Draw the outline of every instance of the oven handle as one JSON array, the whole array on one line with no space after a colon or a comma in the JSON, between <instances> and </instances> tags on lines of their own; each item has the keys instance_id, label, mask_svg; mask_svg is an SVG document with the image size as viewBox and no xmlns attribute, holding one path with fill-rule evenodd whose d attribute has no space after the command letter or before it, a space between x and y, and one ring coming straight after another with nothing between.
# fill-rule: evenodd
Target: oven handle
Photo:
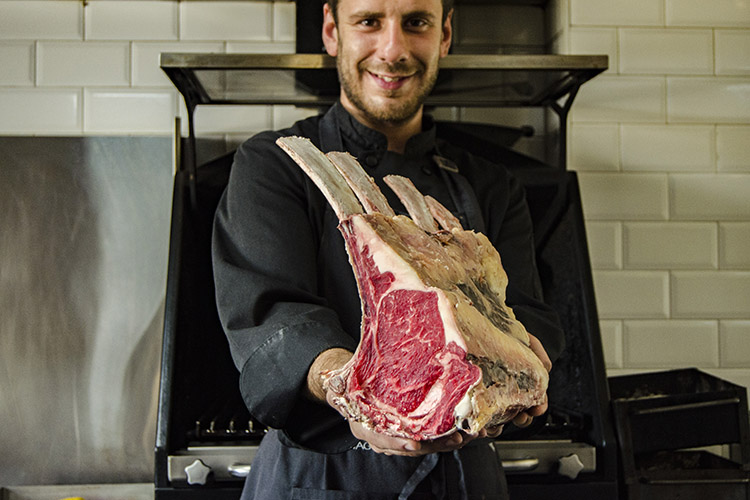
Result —
<instances>
[{"instance_id":1,"label":"oven handle","mask_svg":"<svg viewBox=\"0 0 750 500\"><path fill-rule=\"evenodd\" d=\"M507 459L501 460L502 465L504 470L508 472L530 471L535 469L539 464L539 458L529 457L528 458L514 459ZM227 467L228 471L233 477L244 478L248 476L252 465L235 463L230 465Z\"/></svg>"},{"instance_id":2,"label":"oven handle","mask_svg":"<svg viewBox=\"0 0 750 500\"><path fill-rule=\"evenodd\" d=\"M227 469L230 474L235 477L242 478L246 478L249 474L251 466L250 464L235 463L228 466Z\"/></svg>"},{"instance_id":3,"label":"oven handle","mask_svg":"<svg viewBox=\"0 0 750 500\"><path fill-rule=\"evenodd\" d=\"M540 462L538 458L534 457L525 457L527 458L511 459L502 459L501 461L503 468L506 472L515 472L530 471L536 469L539 465Z\"/></svg>"}]
</instances>

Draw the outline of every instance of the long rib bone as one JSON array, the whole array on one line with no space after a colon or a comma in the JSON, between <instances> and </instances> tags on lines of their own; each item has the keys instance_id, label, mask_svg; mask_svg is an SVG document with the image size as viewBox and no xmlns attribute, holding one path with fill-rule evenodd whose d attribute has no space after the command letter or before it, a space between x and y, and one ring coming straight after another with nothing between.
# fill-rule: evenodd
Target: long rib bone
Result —
<instances>
[{"instance_id":1,"label":"long rib bone","mask_svg":"<svg viewBox=\"0 0 750 500\"><path fill-rule=\"evenodd\" d=\"M404 205L415 224L426 232L436 232L438 227L428 207L424 197L416 188L413 184L410 179L401 176L389 175L384 178L385 182L397 195Z\"/></svg>"},{"instance_id":2,"label":"long rib bone","mask_svg":"<svg viewBox=\"0 0 750 500\"><path fill-rule=\"evenodd\" d=\"M394 216L395 214L382 193L373 180L364 170L354 157L345 152L331 152L326 155L342 175L361 203L368 214L379 212L387 216Z\"/></svg>"},{"instance_id":3,"label":"long rib bone","mask_svg":"<svg viewBox=\"0 0 750 500\"><path fill-rule=\"evenodd\" d=\"M424 198L431 214L440 225L444 229L448 231L457 230L462 230L463 228L460 222L446 207L427 194Z\"/></svg>"},{"instance_id":4,"label":"long rib bone","mask_svg":"<svg viewBox=\"0 0 750 500\"><path fill-rule=\"evenodd\" d=\"M309 139L295 136L281 137L276 142L302 169L313 181L328 200L339 220L343 219L354 214L363 213L363 209L357 198L348 185L346 181L332 165L328 157L315 147Z\"/></svg>"}]
</instances>

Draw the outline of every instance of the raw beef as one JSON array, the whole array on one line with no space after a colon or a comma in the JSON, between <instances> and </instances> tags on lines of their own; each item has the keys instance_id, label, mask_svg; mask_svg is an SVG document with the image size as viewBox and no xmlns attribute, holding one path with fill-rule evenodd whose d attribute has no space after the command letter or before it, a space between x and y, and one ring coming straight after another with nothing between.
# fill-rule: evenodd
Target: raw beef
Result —
<instances>
[{"instance_id":1,"label":"raw beef","mask_svg":"<svg viewBox=\"0 0 750 500\"><path fill-rule=\"evenodd\" d=\"M519 411L543 403L549 377L539 358L530 350L528 333L505 304L507 280L499 254L484 235L463 229L457 219L436 200L421 195L407 177L389 176L384 179L402 201L412 218L395 214L375 184L352 156L337 151L324 155L305 138L285 136L277 141L322 191L336 213L358 285L362 307L361 340L353 357L342 369L326 374L326 387L333 390L350 418L384 434L421 440L437 438L459 429L474 435L486 426L497 426L513 418Z\"/></svg>"}]
</instances>

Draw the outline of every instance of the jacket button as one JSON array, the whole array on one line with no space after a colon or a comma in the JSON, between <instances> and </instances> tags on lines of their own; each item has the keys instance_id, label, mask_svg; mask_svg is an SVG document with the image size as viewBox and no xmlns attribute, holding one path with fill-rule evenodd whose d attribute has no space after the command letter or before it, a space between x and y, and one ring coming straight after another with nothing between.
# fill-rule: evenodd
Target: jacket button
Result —
<instances>
[{"instance_id":1,"label":"jacket button","mask_svg":"<svg viewBox=\"0 0 750 500\"><path fill-rule=\"evenodd\" d=\"M378 164L378 158L374 155L367 155L365 159L365 164L369 167L373 168L377 166Z\"/></svg>"}]
</instances>

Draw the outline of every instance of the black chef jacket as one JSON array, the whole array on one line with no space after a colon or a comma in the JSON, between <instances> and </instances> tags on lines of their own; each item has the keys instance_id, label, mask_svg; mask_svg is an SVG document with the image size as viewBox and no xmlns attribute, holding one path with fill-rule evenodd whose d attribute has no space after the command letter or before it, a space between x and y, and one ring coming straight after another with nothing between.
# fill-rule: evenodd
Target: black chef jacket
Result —
<instances>
[{"instance_id":1,"label":"black chef jacket","mask_svg":"<svg viewBox=\"0 0 750 500\"><path fill-rule=\"evenodd\" d=\"M317 187L275 143L276 138L292 134L307 137L322 151L345 150L355 156L375 180L396 212L405 213L404 207L382 180L385 175L394 173L410 178L421 192L433 196L459 217L465 227L484 232L499 252L509 278L507 301L529 332L540 339L553 361L563 348L563 337L554 312L542 303L534 257L531 222L520 185L505 168L476 157L455 146L436 139L434 122L426 115L422 132L409 140L403 155L387 151L386 136L361 125L337 103L325 115L302 120L286 130L258 134L241 145L236 154L227 189L219 204L214 223L213 254L218 309L240 377L240 390L251 415L262 423L283 432L286 443L326 453L342 452L358 444L345 422L332 408L307 400L303 395L308 368L319 353L336 346L354 351L359 340L361 311L356 284L334 213Z\"/></svg>"}]
</instances>

